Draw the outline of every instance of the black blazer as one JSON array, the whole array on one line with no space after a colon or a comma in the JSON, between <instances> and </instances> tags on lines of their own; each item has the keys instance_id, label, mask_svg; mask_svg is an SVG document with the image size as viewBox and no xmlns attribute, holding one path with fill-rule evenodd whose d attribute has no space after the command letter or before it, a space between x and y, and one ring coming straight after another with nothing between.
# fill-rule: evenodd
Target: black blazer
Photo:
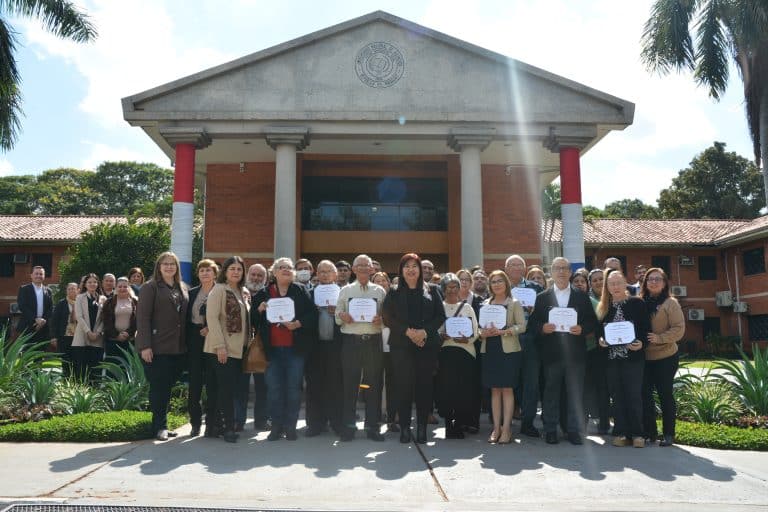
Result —
<instances>
[{"instance_id":1,"label":"black blazer","mask_svg":"<svg viewBox=\"0 0 768 512\"><path fill-rule=\"evenodd\" d=\"M56 305L53 311L51 319L51 335L53 338L60 339L64 337L65 335L70 313L67 299L63 297Z\"/></svg>"},{"instance_id":2,"label":"black blazer","mask_svg":"<svg viewBox=\"0 0 768 512\"><path fill-rule=\"evenodd\" d=\"M317 310L306 288L295 283L290 283L285 297L293 298L296 318L303 326L293 331L293 347L298 354L306 355L311 348L314 338L312 334L316 332ZM272 347L270 341L270 324L266 318L266 312L260 313L258 309L260 304L270 299L269 290L271 284L260 291L252 299L252 304L250 312L252 326L260 332L267 358L269 360Z\"/></svg>"},{"instance_id":3,"label":"black blazer","mask_svg":"<svg viewBox=\"0 0 768 512\"><path fill-rule=\"evenodd\" d=\"M642 341L643 345L643 349L635 351L629 351L628 355L628 359L632 361L645 361L645 348L649 345L648 335L652 330L650 316L647 310L645 303L641 298L630 296L622 304L623 315L625 320L630 321L634 324L636 339ZM596 333L598 339L603 336L605 324L612 322L618 309L612 303L605 317L599 324ZM609 350L601 347L602 350Z\"/></svg>"},{"instance_id":4,"label":"black blazer","mask_svg":"<svg viewBox=\"0 0 768 512\"><path fill-rule=\"evenodd\" d=\"M21 317L17 325L17 332L21 333L26 330L32 332L37 314L37 307L36 296L33 283L29 283L19 288L17 299L17 303L21 313ZM47 332L53 308L53 301L51 292L49 287L43 285L43 314L42 318L46 320L46 325L42 330Z\"/></svg>"},{"instance_id":5,"label":"black blazer","mask_svg":"<svg viewBox=\"0 0 768 512\"><path fill-rule=\"evenodd\" d=\"M410 327L423 328L427 333L427 340L423 349L438 349L443 343L438 331L445 321L446 317L441 296L433 286L427 286L421 296L423 303L422 326L408 326L408 314L407 285L402 283L403 288L390 289L383 302L382 311L384 324L391 329L389 340L390 347L398 349L409 348L418 349L406 335L406 330Z\"/></svg>"},{"instance_id":6,"label":"black blazer","mask_svg":"<svg viewBox=\"0 0 768 512\"><path fill-rule=\"evenodd\" d=\"M554 307L558 307L554 286L538 294L533 311L529 318L528 332L536 336L540 355L544 363L560 361L572 362L584 362L586 357L586 336L596 330L598 322L591 301L586 293L571 287L570 295L567 307L577 310L577 322L582 328L582 334L578 336L567 333L559 333L543 334L542 329L544 324L549 323L549 311Z\"/></svg>"}]
</instances>

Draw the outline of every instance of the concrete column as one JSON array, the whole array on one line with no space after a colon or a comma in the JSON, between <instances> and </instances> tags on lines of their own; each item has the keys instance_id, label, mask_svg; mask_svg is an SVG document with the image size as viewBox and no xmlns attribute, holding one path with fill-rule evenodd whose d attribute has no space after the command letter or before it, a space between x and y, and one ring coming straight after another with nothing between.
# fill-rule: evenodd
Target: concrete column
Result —
<instances>
[{"instance_id":1,"label":"concrete column","mask_svg":"<svg viewBox=\"0 0 768 512\"><path fill-rule=\"evenodd\" d=\"M495 130L491 128L474 127L452 129L449 137L448 144L451 148L460 153L461 185L461 259L463 268L470 268L475 265L484 265L484 259L482 204L481 151L491 142Z\"/></svg>"},{"instance_id":2,"label":"concrete column","mask_svg":"<svg viewBox=\"0 0 768 512\"><path fill-rule=\"evenodd\" d=\"M171 245L170 250L176 254L180 261L180 270L183 282L191 283L192 275L192 257L194 210L194 183L196 150L206 147L210 144L211 140L204 129L195 127L161 127L160 133L175 150L174 190L171 229Z\"/></svg>"},{"instance_id":3,"label":"concrete column","mask_svg":"<svg viewBox=\"0 0 768 512\"><path fill-rule=\"evenodd\" d=\"M274 257L289 257L295 261L297 257L297 191L296 158L297 150L301 150L309 144L309 130L305 127L291 127L270 127L266 133L266 141L276 152L275 207L274 232Z\"/></svg>"}]
</instances>

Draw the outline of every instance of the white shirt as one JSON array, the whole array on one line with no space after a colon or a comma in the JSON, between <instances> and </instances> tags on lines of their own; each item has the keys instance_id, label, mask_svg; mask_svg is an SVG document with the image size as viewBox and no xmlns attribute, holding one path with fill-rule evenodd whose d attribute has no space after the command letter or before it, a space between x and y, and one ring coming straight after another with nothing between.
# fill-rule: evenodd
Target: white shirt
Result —
<instances>
[{"instance_id":1,"label":"white shirt","mask_svg":"<svg viewBox=\"0 0 768 512\"><path fill-rule=\"evenodd\" d=\"M554 284L554 290L558 306L563 308L567 307L570 296L571 288L568 284L565 289L562 290L558 288L556 284Z\"/></svg>"},{"instance_id":2,"label":"white shirt","mask_svg":"<svg viewBox=\"0 0 768 512\"><path fill-rule=\"evenodd\" d=\"M44 302L43 285L37 285L33 283L33 286L35 291L37 308L36 309L36 318L43 318Z\"/></svg>"}]
</instances>

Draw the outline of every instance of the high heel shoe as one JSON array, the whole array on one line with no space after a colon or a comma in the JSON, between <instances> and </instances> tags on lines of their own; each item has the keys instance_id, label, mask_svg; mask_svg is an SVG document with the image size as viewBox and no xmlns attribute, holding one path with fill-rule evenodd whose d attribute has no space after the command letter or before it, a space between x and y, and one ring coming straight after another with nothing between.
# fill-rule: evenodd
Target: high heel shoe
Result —
<instances>
[{"instance_id":1,"label":"high heel shoe","mask_svg":"<svg viewBox=\"0 0 768 512\"><path fill-rule=\"evenodd\" d=\"M497 443L499 439L499 435L498 431L494 430L493 430L489 436L488 441L488 443L495 444Z\"/></svg>"},{"instance_id":2,"label":"high heel shoe","mask_svg":"<svg viewBox=\"0 0 768 512\"><path fill-rule=\"evenodd\" d=\"M500 444L510 444L512 440L512 435L510 431L506 430L501 432L501 434L498 439L497 443Z\"/></svg>"}]
</instances>

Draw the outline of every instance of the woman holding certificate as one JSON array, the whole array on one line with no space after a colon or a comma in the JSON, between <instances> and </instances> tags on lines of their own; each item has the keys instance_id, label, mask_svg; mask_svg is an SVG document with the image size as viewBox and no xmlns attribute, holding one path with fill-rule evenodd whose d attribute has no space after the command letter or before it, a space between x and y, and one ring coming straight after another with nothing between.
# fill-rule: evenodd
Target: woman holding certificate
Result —
<instances>
[{"instance_id":1,"label":"woman holding certificate","mask_svg":"<svg viewBox=\"0 0 768 512\"><path fill-rule=\"evenodd\" d=\"M484 386L491 389L491 402L493 421L493 429L488 439L489 443L509 444L512 440L511 425L514 403L513 385L519 381L522 358L521 346L517 335L526 331L526 319L519 301L511 296L511 284L505 272L497 269L490 274L489 279L491 296L483 304L480 310L480 329L482 361L482 381Z\"/></svg>"},{"instance_id":2,"label":"woman holding certificate","mask_svg":"<svg viewBox=\"0 0 768 512\"><path fill-rule=\"evenodd\" d=\"M673 381L678 368L679 359L677 342L683 337L685 330L685 319L681 308L676 299L670 296L668 278L661 268L651 268L647 272L643 281L640 294L651 317L652 332L648 335L650 344L646 348L643 392L645 437L654 442L658 436L656 422L655 403L653 397L654 390L658 393L662 411L663 431L663 438L660 442L660 446L670 446L674 443L675 429L676 405L673 393Z\"/></svg>"},{"instance_id":3,"label":"woman holding certificate","mask_svg":"<svg viewBox=\"0 0 768 512\"><path fill-rule=\"evenodd\" d=\"M250 337L249 305L243 293L246 271L243 259L237 255L226 259L222 265L222 271L218 276L216 285L211 289L206 302L206 321L208 332L205 338L204 351L207 356L207 368L211 375L207 389L209 401L215 400L215 406L210 405L208 409L217 411L216 415L223 418L223 437L226 442L235 443L238 437L234 430L234 391L241 375L243 351Z\"/></svg>"},{"instance_id":4,"label":"woman holding certificate","mask_svg":"<svg viewBox=\"0 0 768 512\"><path fill-rule=\"evenodd\" d=\"M620 270L608 269L606 273L603 292L596 311L600 324L598 332L600 346L608 350L607 376L614 400L614 446L632 446L642 449L645 445L643 434L642 409L642 389L645 360L644 350L648 343L648 335L651 329L650 322L645 303L639 297L630 297L627 291L627 283L624 275Z\"/></svg>"},{"instance_id":5,"label":"woman holding certificate","mask_svg":"<svg viewBox=\"0 0 768 512\"><path fill-rule=\"evenodd\" d=\"M427 442L426 426L433 402L433 372L436 367L441 341L438 330L445 320L445 314L441 298L437 289L424 283L420 257L410 252L401 258L398 275L399 285L388 292L384 301L382 313L384 322L391 330L389 341L394 372L395 392L393 397L398 405L398 414L401 431L400 443L410 443L411 406L415 396L417 418L416 442L422 444Z\"/></svg>"},{"instance_id":6,"label":"woman holding certificate","mask_svg":"<svg viewBox=\"0 0 768 512\"><path fill-rule=\"evenodd\" d=\"M255 328L259 329L269 364L265 377L268 393L268 408L272 423L272 429L267 440L275 441L281 438L284 433L286 440L297 440L296 426L300 405L303 374L305 357L312 342L317 320L316 309L305 287L294 283L295 272L292 259L283 257L275 260L270 270L272 281L252 299L251 320Z\"/></svg>"},{"instance_id":7,"label":"woman holding certificate","mask_svg":"<svg viewBox=\"0 0 768 512\"><path fill-rule=\"evenodd\" d=\"M459 300L461 283L456 274L448 273L443 276L440 285L445 299L443 303L446 316L446 322L440 329L443 341L439 356L439 369L437 377L437 411L446 421L446 439L464 439L464 427L473 424L472 412L477 381L475 366L476 351L473 343L479 333L475 314L469 299Z\"/></svg>"}]
</instances>

